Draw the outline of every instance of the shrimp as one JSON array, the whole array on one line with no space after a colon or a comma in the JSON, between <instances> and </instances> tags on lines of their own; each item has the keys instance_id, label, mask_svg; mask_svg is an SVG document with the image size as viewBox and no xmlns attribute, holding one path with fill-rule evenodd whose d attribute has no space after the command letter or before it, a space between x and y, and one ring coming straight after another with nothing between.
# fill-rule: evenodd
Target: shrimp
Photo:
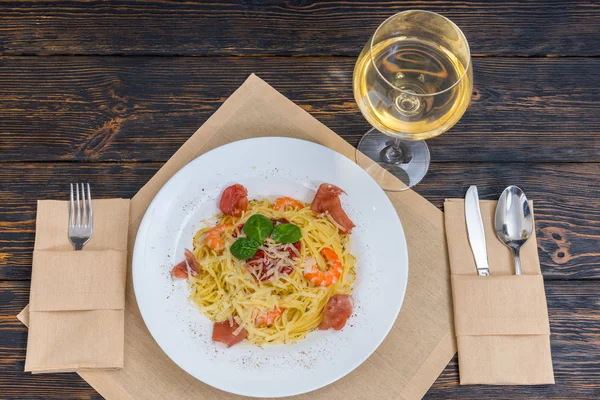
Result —
<instances>
[{"instance_id":1,"label":"shrimp","mask_svg":"<svg viewBox=\"0 0 600 400\"><path fill-rule=\"evenodd\" d=\"M224 248L225 242L222 236L225 231L233 226L233 224L223 224L215 227L209 230L205 235L204 242L213 250L218 250Z\"/></svg>"},{"instance_id":2,"label":"shrimp","mask_svg":"<svg viewBox=\"0 0 600 400\"><path fill-rule=\"evenodd\" d=\"M322 256L324 257L329 268L327 271L320 270L316 264L307 267L304 272L305 278L317 286L326 287L336 283L341 276L342 272L342 264L340 259L336 253L330 248L323 248L321 251Z\"/></svg>"},{"instance_id":3,"label":"shrimp","mask_svg":"<svg viewBox=\"0 0 600 400\"><path fill-rule=\"evenodd\" d=\"M276 307L272 311L268 312L264 312L264 311L257 316L256 315L255 321L257 325L272 325L279 316L283 313L284 309Z\"/></svg>"},{"instance_id":4,"label":"shrimp","mask_svg":"<svg viewBox=\"0 0 600 400\"><path fill-rule=\"evenodd\" d=\"M278 211L284 209L284 208L289 206L293 208L301 209L305 207L305 205L301 202L292 198L288 197L282 197L277 199L276 199L274 203L274 209Z\"/></svg>"}]
</instances>

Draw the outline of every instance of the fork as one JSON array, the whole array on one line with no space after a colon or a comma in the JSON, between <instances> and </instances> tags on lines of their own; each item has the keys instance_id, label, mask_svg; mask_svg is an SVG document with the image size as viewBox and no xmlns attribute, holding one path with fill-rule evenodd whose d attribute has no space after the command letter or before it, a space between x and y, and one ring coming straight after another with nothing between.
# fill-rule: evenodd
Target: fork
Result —
<instances>
[{"instance_id":1,"label":"fork","mask_svg":"<svg viewBox=\"0 0 600 400\"><path fill-rule=\"evenodd\" d=\"M69 228L68 233L70 242L74 245L75 250L82 250L83 246L91 239L93 222L92 203L89 183L86 184L87 188L87 199L86 197L85 188L83 183L79 184L75 184L75 199L73 188L74 184L70 184L70 198L69 221ZM80 185L81 187L81 202L80 199Z\"/></svg>"}]
</instances>

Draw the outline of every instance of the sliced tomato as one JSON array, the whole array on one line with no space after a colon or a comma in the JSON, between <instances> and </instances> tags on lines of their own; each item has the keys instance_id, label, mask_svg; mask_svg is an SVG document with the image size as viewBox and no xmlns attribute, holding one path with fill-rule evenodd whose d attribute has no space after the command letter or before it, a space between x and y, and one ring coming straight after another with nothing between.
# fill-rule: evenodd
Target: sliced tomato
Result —
<instances>
[{"instance_id":1,"label":"sliced tomato","mask_svg":"<svg viewBox=\"0 0 600 400\"><path fill-rule=\"evenodd\" d=\"M282 218L276 219L272 218L271 220L276 228L279 224L283 224L283 223L287 224L291 223L286 218Z\"/></svg>"},{"instance_id":2,"label":"sliced tomato","mask_svg":"<svg viewBox=\"0 0 600 400\"><path fill-rule=\"evenodd\" d=\"M240 184L235 184L228 187L222 193L219 206L221 211L225 214L237 217L241 216L243 211L247 210L248 200L248 193L246 188Z\"/></svg>"}]
</instances>

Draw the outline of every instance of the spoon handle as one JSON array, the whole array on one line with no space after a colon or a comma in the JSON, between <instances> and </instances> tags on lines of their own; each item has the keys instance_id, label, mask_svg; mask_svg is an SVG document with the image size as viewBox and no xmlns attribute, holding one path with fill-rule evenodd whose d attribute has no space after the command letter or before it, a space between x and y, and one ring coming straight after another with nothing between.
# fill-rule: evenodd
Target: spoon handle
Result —
<instances>
[{"instance_id":1,"label":"spoon handle","mask_svg":"<svg viewBox=\"0 0 600 400\"><path fill-rule=\"evenodd\" d=\"M520 248L514 248L513 250L515 269L515 273L516 275L520 275L522 274L520 256Z\"/></svg>"}]
</instances>

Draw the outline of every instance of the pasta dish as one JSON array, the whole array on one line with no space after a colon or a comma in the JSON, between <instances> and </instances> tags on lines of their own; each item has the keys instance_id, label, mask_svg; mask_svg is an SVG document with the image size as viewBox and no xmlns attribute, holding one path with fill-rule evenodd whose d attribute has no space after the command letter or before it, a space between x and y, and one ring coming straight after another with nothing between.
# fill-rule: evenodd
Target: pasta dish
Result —
<instances>
[{"instance_id":1,"label":"pasta dish","mask_svg":"<svg viewBox=\"0 0 600 400\"><path fill-rule=\"evenodd\" d=\"M186 250L184 260L172 269L173 278L187 279L190 290L190 299L213 323L213 340L231 346L244 340L256 345L290 343L298 341L315 329L342 329L352 312L353 305L350 295L355 277L356 260L350 252L350 234L354 225L342 208L339 196L344 192L334 185L322 184L310 205L285 196L272 201L266 199L248 200L247 191L242 185L236 184L225 189L220 200L221 215L216 216L216 224L202 228L194 234L192 251Z\"/></svg>"}]
</instances>

